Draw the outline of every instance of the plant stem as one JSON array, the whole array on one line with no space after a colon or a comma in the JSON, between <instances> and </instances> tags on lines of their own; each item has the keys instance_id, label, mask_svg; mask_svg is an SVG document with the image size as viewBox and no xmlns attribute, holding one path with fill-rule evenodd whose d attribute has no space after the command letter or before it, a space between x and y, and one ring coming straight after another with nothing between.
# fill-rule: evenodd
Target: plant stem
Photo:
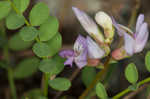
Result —
<instances>
[{"instance_id":1,"label":"plant stem","mask_svg":"<svg viewBox=\"0 0 150 99\"><path fill-rule=\"evenodd\" d=\"M114 96L112 99L118 99L129 92L132 91L131 89L127 88L126 89ZM147 78L139 82L138 85L140 86L146 83L150 82L150 77Z\"/></svg>"},{"instance_id":2,"label":"plant stem","mask_svg":"<svg viewBox=\"0 0 150 99\"><path fill-rule=\"evenodd\" d=\"M7 71L8 76L8 80L10 88L12 99L17 99L16 89L15 86L13 74L13 71L11 67L8 67L8 66L10 63L10 57L8 44L5 44L3 48L3 51L4 59L6 62L6 67L5 67ZM3 37L6 39L7 36L6 35L5 28L3 27L2 26L3 30Z\"/></svg>"},{"instance_id":3,"label":"plant stem","mask_svg":"<svg viewBox=\"0 0 150 99\"><path fill-rule=\"evenodd\" d=\"M8 72L8 79L10 87L11 92L13 99L17 99L16 90L14 82L13 72L12 68L9 67L7 70Z\"/></svg>"},{"instance_id":4,"label":"plant stem","mask_svg":"<svg viewBox=\"0 0 150 99\"><path fill-rule=\"evenodd\" d=\"M48 83L49 77L50 77L48 73L43 73L44 79L44 84L43 93L46 98L48 95Z\"/></svg>"},{"instance_id":5,"label":"plant stem","mask_svg":"<svg viewBox=\"0 0 150 99\"><path fill-rule=\"evenodd\" d=\"M131 91L131 90L127 88L127 89L124 90L113 97L112 99L118 99L122 96Z\"/></svg>"},{"instance_id":6,"label":"plant stem","mask_svg":"<svg viewBox=\"0 0 150 99\"><path fill-rule=\"evenodd\" d=\"M101 78L105 72L106 72L108 67L109 67L109 63L111 59L111 57L108 57L108 58L104 64L104 69L103 69L99 72L97 73L96 77L88 87L81 95L79 98L80 99L85 99L85 98L89 92L89 91L93 89L96 84Z\"/></svg>"},{"instance_id":7,"label":"plant stem","mask_svg":"<svg viewBox=\"0 0 150 99\"><path fill-rule=\"evenodd\" d=\"M130 18L128 27L131 28L135 23L135 22L137 15L139 9L141 5L141 1L139 0L135 0L136 3L134 9L133 7L131 18Z\"/></svg>"}]
</instances>

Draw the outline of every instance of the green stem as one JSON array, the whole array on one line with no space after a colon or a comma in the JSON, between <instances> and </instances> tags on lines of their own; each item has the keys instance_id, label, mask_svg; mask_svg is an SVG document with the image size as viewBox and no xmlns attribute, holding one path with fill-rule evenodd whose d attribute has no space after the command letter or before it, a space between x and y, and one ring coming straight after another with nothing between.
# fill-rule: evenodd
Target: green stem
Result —
<instances>
[{"instance_id":1,"label":"green stem","mask_svg":"<svg viewBox=\"0 0 150 99\"><path fill-rule=\"evenodd\" d=\"M136 3L134 9L133 7L131 18L130 18L128 27L131 28L132 28L132 27L135 23L138 11L141 5L141 1L139 0L135 0Z\"/></svg>"},{"instance_id":2,"label":"green stem","mask_svg":"<svg viewBox=\"0 0 150 99\"><path fill-rule=\"evenodd\" d=\"M132 90L128 88L124 90L113 97L112 99L118 99L126 94L131 91L132 91ZM139 82L138 85L140 86L146 83L150 82L150 77L147 78Z\"/></svg>"},{"instance_id":3,"label":"green stem","mask_svg":"<svg viewBox=\"0 0 150 99\"><path fill-rule=\"evenodd\" d=\"M12 68L9 67L7 70L8 70L8 79L10 87L11 92L13 99L17 99L16 90L14 82L13 72Z\"/></svg>"},{"instance_id":4,"label":"green stem","mask_svg":"<svg viewBox=\"0 0 150 99\"><path fill-rule=\"evenodd\" d=\"M147 78L139 82L138 85L140 86L146 83L150 82L150 77Z\"/></svg>"},{"instance_id":5,"label":"green stem","mask_svg":"<svg viewBox=\"0 0 150 99\"><path fill-rule=\"evenodd\" d=\"M44 73L44 87L43 92L44 96L46 96L47 98L48 92L48 82L50 75L48 73Z\"/></svg>"},{"instance_id":6,"label":"green stem","mask_svg":"<svg viewBox=\"0 0 150 99\"><path fill-rule=\"evenodd\" d=\"M109 64L109 63L111 59L110 56L105 63L104 65L104 69L103 69L99 72L97 73L96 77L88 87L81 95L79 98L80 99L85 99L85 98L90 91L94 88L98 81L102 78L103 74L107 71Z\"/></svg>"},{"instance_id":7,"label":"green stem","mask_svg":"<svg viewBox=\"0 0 150 99\"><path fill-rule=\"evenodd\" d=\"M127 88L127 89L124 90L113 97L112 99L118 99L124 95L131 91L131 90Z\"/></svg>"},{"instance_id":8,"label":"green stem","mask_svg":"<svg viewBox=\"0 0 150 99\"><path fill-rule=\"evenodd\" d=\"M6 67L8 75L8 80L11 92L11 97L12 95L13 99L17 99L16 89L15 86L14 81L13 72L11 67ZM6 62L7 65L9 65L10 57L9 59L10 54L9 56L9 51L8 44L6 44L3 49L4 58ZM6 33L4 30L4 36L6 39Z\"/></svg>"}]
</instances>

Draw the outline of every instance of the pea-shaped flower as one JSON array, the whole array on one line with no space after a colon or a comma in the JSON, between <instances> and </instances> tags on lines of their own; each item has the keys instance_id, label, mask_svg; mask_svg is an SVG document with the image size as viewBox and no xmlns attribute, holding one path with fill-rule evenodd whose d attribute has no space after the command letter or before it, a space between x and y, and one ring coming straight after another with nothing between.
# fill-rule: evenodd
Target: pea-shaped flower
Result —
<instances>
[{"instance_id":1,"label":"pea-shaped flower","mask_svg":"<svg viewBox=\"0 0 150 99\"><path fill-rule=\"evenodd\" d=\"M98 65L99 61L99 59L103 57L105 53L105 51L99 47L97 43L88 36L85 39L83 36L79 35L76 41L75 40L74 49L72 50L64 50L59 53L60 56L64 58L68 58L67 59L64 64L64 65L68 65L72 66L72 63L75 62L78 67L81 68L88 64L89 65L94 66ZM92 64L91 62L92 59ZM87 62L89 61L90 63Z\"/></svg>"},{"instance_id":2,"label":"pea-shaped flower","mask_svg":"<svg viewBox=\"0 0 150 99\"><path fill-rule=\"evenodd\" d=\"M68 58L67 59L64 64L64 65L68 65L72 66L72 64L74 61L79 68L80 68L84 67L87 63L87 45L86 38L82 37L84 36L79 35L76 41L75 40L74 49L72 50L64 50L59 53L60 56L64 58Z\"/></svg>"},{"instance_id":3,"label":"pea-shaped flower","mask_svg":"<svg viewBox=\"0 0 150 99\"><path fill-rule=\"evenodd\" d=\"M143 50L146 43L148 39L149 34L148 27L147 23L145 22L144 21L144 15L142 14L141 13L138 17L136 24L136 27L135 32L133 32L128 28L115 22L114 18L113 21L113 23L116 28L118 32L119 36L123 36L124 40L124 44L121 48L117 49L114 52L113 50L112 56L116 59L118 60L123 58L127 56L131 56L135 53L138 53L142 51Z\"/></svg>"}]
</instances>

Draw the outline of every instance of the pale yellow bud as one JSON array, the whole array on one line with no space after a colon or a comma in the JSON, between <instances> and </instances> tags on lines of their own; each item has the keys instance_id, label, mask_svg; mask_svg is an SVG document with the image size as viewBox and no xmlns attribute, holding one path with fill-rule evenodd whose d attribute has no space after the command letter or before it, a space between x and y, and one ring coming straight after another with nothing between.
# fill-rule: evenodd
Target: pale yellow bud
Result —
<instances>
[{"instance_id":1,"label":"pale yellow bud","mask_svg":"<svg viewBox=\"0 0 150 99\"><path fill-rule=\"evenodd\" d=\"M112 23L112 19L105 13L101 11L97 13L95 17L96 22L104 29L104 33L106 38L105 42L107 43L111 43L112 40L114 35L114 29Z\"/></svg>"}]
</instances>

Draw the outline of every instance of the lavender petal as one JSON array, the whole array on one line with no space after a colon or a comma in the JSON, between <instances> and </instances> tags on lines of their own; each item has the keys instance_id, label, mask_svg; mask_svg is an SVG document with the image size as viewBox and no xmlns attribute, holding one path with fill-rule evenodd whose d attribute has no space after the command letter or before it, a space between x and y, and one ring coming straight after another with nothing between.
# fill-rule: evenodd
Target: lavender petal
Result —
<instances>
[{"instance_id":1,"label":"lavender petal","mask_svg":"<svg viewBox=\"0 0 150 99\"><path fill-rule=\"evenodd\" d=\"M72 66L74 58L75 57L69 57L64 63L64 65L68 65Z\"/></svg>"},{"instance_id":2,"label":"lavender petal","mask_svg":"<svg viewBox=\"0 0 150 99\"><path fill-rule=\"evenodd\" d=\"M83 49L85 50L81 53L79 53L81 54L74 58L76 59L74 60L77 66L80 68L84 67L87 63L87 49Z\"/></svg>"},{"instance_id":3,"label":"lavender petal","mask_svg":"<svg viewBox=\"0 0 150 99\"><path fill-rule=\"evenodd\" d=\"M74 51L79 53L82 52L86 47L87 49L87 44L86 40L83 36L79 35L76 40L74 46Z\"/></svg>"},{"instance_id":4,"label":"lavender petal","mask_svg":"<svg viewBox=\"0 0 150 99\"><path fill-rule=\"evenodd\" d=\"M124 30L120 28L118 24L112 16L112 22L114 26L117 30L117 32L119 36L123 36L125 32Z\"/></svg>"},{"instance_id":5,"label":"lavender petal","mask_svg":"<svg viewBox=\"0 0 150 99\"><path fill-rule=\"evenodd\" d=\"M135 39L140 42L144 39L145 39L146 34L148 30L148 26L147 23L143 23L140 27L139 30L135 35Z\"/></svg>"},{"instance_id":6,"label":"lavender petal","mask_svg":"<svg viewBox=\"0 0 150 99\"><path fill-rule=\"evenodd\" d=\"M143 40L140 40L136 39L136 40L135 43L136 41L135 51L136 53L141 52L144 48L145 44L146 45L149 35L149 33L148 28L146 29L144 34L145 34L143 38Z\"/></svg>"},{"instance_id":7,"label":"lavender petal","mask_svg":"<svg viewBox=\"0 0 150 99\"><path fill-rule=\"evenodd\" d=\"M63 50L59 52L59 54L61 57L66 58L74 56L74 51L72 50Z\"/></svg>"},{"instance_id":8,"label":"lavender petal","mask_svg":"<svg viewBox=\"0 0 150 99\"><path fill-rule=\"evenodd\" d=\"M88 57L92 59L98 59L103 57L105 53L106 52L102 49L101 49L99 45L95 42L88 36L87 35L86 41L87 39L88 53Z\"/></svg>"},{"instance_id":9,"label":"lavender petal","mask_svg":"<svg viewBox=\"0 0 150 99\"><path fill-rule=\"evenodd\" d=\"M144 21L144 15L142 14L140 14L137 19L136 26L136 32L140 31L139 30L139 29L143 23Z\"/></svg>"},{"instance_id":10,"label":"lavender petal","mask_svg":"<svg viewBox=\"0 0 150 99\"><path fill-rule=\"evenodd\" d=\"M90 34L88 35L93 35L97 37L98 37L100 38L96 38L103 42L104 39L103 36L100 31L98 27L95 22L94 22L92 18L91 18L84 12L75 7L72 7L73 10L76 16L80 23L86 31L88 33Z\"/></svg>"},{"instance_id":11,"label":"lavender petal","mask_svg":"<svg viewBox=\"0 0 150 99\"><path fill-rule=\"evenodd\" d=\"M124 40L125 42L124 47L126 51L129 55L133 55L134 51L135 40L134 40L132 36L126 33L124 35Z\"/></svg>"}]
</instances>

